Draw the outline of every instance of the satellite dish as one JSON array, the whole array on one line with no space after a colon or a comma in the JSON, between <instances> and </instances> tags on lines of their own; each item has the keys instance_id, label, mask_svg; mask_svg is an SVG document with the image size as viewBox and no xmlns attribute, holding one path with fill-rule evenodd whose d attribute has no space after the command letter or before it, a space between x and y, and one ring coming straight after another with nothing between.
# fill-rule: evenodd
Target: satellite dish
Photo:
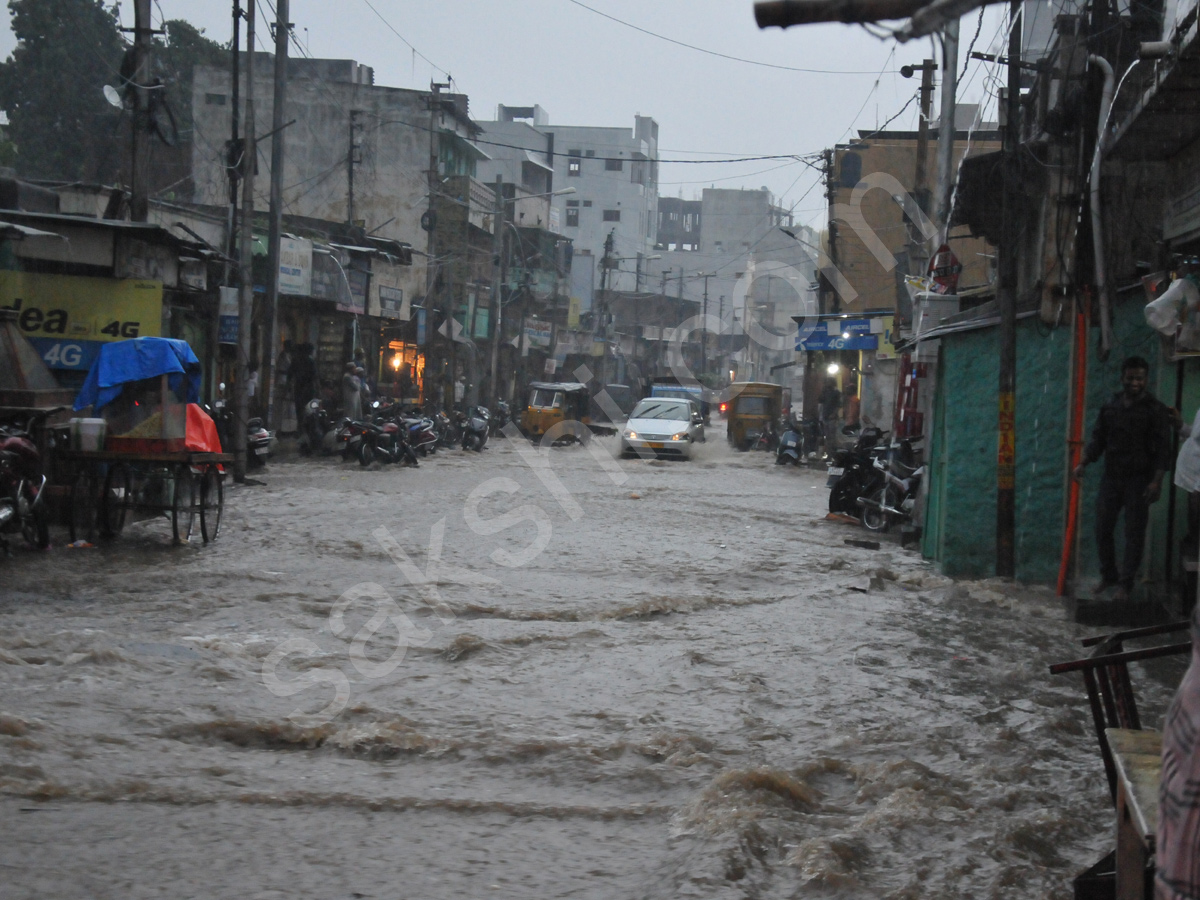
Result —
<instances>
[{"instance_id":1,"label":"satellite dish","mask_svg":"<svg viewBox=\"0 0 1200 900\"><path fill-rule=\"evenodd\" d=\"M124 107L123 100L120 93L112 86L107 84L103 86L103 93L105 98L110 105L119 109Z\"/></svg>"}]
</instances>

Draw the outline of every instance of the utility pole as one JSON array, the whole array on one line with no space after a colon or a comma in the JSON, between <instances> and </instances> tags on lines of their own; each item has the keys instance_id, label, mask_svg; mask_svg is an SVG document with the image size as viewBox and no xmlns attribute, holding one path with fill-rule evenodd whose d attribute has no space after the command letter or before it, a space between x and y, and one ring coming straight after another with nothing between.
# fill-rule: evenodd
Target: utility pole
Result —
<instances>
[{"instance_id":1,"label":"utility pole","mask_svg":"<svg viewBox=\"0 0 1200 900\"><path fill-rule=\"evenodd\" d=\"M229 182L229 196L227 216L227 238L225 248L225 283L229 284L231 276L230 263L238 246L236 241L239 174L242 163L241 156L245 153L239 142L240 112L240 23L242 16L239 0L233 0L231 58L232 79L231 130L231 139L226 149L226 166Z\"/></svg>"},{"instance_id":2,"label":"utility pole","mask_svg":"<svg viewBox=\"0 0 1200 900\"><path fill-rule=\"evenodd\" d=\"M493 309L492 334L489 375L492 409L496 409L496 403L501 397L498 380L498 367L499 345L502 333L502 293L506 275L504 246L505 236L505 216L502 174L497 174L494 187L493 240L493 254L495 274L492 295Z\"/></svg>"},{"instance_id":3,"label":"utility pole","mask_svg":"<svg viewBox=\"0 0 1200 900\"><path fill-rule=\"evenodd\" d=\"M956 128L956 101L959 31L959 19L953 18L947 22L943 34L942 81L940 103L940 123L937 156L938 165L935 204L936 215L935 220L939 230L937 242L933 248L934 252L948 239L950 227L949 222L951 196L953 181L953 163Z\"/></svg>"},{"instance_id":4,"label":"utility pole","mask_svg":"<svg viewBox=\"0 0 1200 900\"><path fill-rule=\"evenodd\" d=\"M1005 182L1001 186L1003 239L999 249L998 302L1000 315L999 356L996 558L996 575L1011 579L1015 574L1015 489L1016 439L1015 416L1016 358L1016 311L1018 280L1017 242L1019 231L1016 205L1013 200L1016 154L1020 139L1021 0L1011 0L1008 63L1007 123L1003 133L1003 170Z\"/></svg>"},{"instance_id":5,"label":"utility pole","mask_svg":"<svg viewBox=\"0 0 1200 900\"><path fill-rule=\"evenodd\" d=\"M356 139L358 124L357 120L362 110L353 109L349 110L349 140L347 156L347 224L353 226L355 222L354 170L356 163L356 152L359 148Z\"/></svg>"},{"instance_id":6,"label":"utility pole","mask_svg":"<svg viewBox=\"0 0 1200 900\"><path fill-rule=\"evenodd\" d=\"M598 323L602 331L604 346L604 354L601 359L601 384L608 384L608 331L609 303L608 294L609 272L614 264L613 257L615 227L606 237L604 245L604 255L601 261L601 295L600 314L598 318Z\"/></svg>"},{"instance_id":7,"label":"utility pole","mask_svg":"<svg viewBox=\"0 0 1200 900\"><path fill-rule=\"evenodd\" d=\"M432 300L438 267L436 260L437 243L436 238L437 218L436 214L437 196L440 191L439 163L438 120L441 104L439 93L442 88L450 89L450 84L431 82L428 100L430 116L429 133L429 167L427 171L427 179L429 194L427 211L422 223L427 232L427 262L425 307L426 317L426 358L425 379L428 386L431 374L435 383L441 382L441 405L448 409L452 406L453 392L453 372L444 362L445 372L439 372L431 364L432 351L436 344L435 330L433 326L434 308ZM453 347L453 327L447 314L445 323L449 346ZM451 358L449 349L446 358Z\"/></svg>"},{"instance_id":8,"label":"utility pole","mask_svg":"<svg viewBox=\"0 0 1200 900\"><path fill-rule=\"evenodd\" d=\"M131 81L134 104L131 133L132 140L130 218L135 222L147 222L149 198L148 183L150 129L149 124L149 110L150 92L147 86L150 80L150 57L152 29L151 14L151 0L134 0L135 19L133 51L134 63Z\"/></svg>"},{"instance_id":9,"label":"utility pole","mask_svg":"<svg viewBox=\"0 0 1200 900\"><path fill-rule=\"evenodd\" d=\"M278 321L282 196L282 186L285 158L284 116L287 93L287 83L289 23L289 0L276 0L274 79L272 119L272 143L268 243L267 307L269 320L267 350L263 362L265 369L266 417L268 429L275 424L276 375L275 366L278 353Z\"/></svg>"},{"instance_id":10,"label":"utility pole","mask_svg":"<svg viewBox=\"0 0 1200 900\"><path fill-rule=\"evenodd\" d=\"M246 134L242 159L242 224L239 243L240 271L239 317L237 372L235 387L235 412L233 434L235 459L234 470L235 482L245 482L249 400L247 392L251 346L251 325L253 306L252 239L254 209L254 189L256 153L254 93L254 52L255 2L248 2L246 10L246 78L247 82L245 116Z\"/></svg>"},{"instance_id":11,"label":"utility pole","mask_svg":"<svg viewBox=\"0 0 1200 900\"><path fill-rule=\"evenodd\" d=\"M934 60L926 59L918 66L904 66L901 70L902 75L909 78L918 69L921 73L921 84L919 94L920 113L919 118L914 180L912 195L921 211L929 214L928 164L929 123L932 114L933 74L938 68ZM916 222L909 218L905 225L908 235L908 271L910 275L925 275L924 243L925 238L920 232Z\"/></svg>"},{"instance_id":12,"label":"utility pole","mask_svg":"<svg viewBox=\"0 0 1200 900\"><path fill-rule=\"evenodd\" d=\"M700 277L704 279L703 298L703 320L702 343L702 353L701 374L706 375L708 371L708 354L709 346L708 336L709 332L708 323L708 283L710 278L716 276L712 273L701 273Z\"/></svg>"}]
</instances>

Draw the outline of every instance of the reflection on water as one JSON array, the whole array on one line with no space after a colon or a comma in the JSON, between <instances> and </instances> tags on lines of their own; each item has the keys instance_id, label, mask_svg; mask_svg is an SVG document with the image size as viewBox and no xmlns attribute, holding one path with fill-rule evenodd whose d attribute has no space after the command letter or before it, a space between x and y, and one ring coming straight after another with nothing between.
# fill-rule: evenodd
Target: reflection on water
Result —
<instances>
[{"instance_id":1,"label":"reflection on water","mask_svg":"<svg viewBox=\"0 0 1200 900\"><path fill-rule=\"evenodd\" d=\"M415 470L354 468L324 461L271 467L264 486L229 490L222 539L210 548L169 548L150 525L105 550L20 554L3 564L0 609L0 859L8 896L569 897L1069 897L1069 878L1108 849L1111 812L1080 683L1047 675L1047 664L1077 655L1082 634L1047 591L949 583L897 544L873 552L844 544L855 531L823 521L823 474L779 469L761 454L732 454L713 441L695 463L623 462L620 484L582 447L554 450L549 465L584 514L576 518L512 448L499 443L480 456L451 453ZM340 629L330 619L343 592L362 582L377 584L407 619L379 617L371 599L347 604ZM1156 724L1180 672L1159 668L1151 679L1136 671L1148 724ZM553 530L547 549L524 567L501 565L535 541L533 506ZM413 585L371 533L384 525L427 582ZM263 667L289 638L312 642L275 668L287 696L264 687ZM329 722L291 716L323 709L341 678L349 687L344 710ZM471 494L478 519L518 523L477 534L463 514ZM411 643L398 666L387 667L404 627ZM479 488L496 476L516 481L517 492Z\"/></svg>"}]
</instances>

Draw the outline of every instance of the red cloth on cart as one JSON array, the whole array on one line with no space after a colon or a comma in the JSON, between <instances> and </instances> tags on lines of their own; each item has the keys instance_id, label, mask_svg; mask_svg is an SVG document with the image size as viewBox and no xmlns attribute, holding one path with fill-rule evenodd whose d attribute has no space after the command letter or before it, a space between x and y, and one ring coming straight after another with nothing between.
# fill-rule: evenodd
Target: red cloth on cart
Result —
<instances>
[{"instance_id":1,"label":"red cloth on cart","mask_svg":"<svg viewBox=\"0 0 1200 900\"><path fill-rule=\"evenodd\" d=\"M220 453L222 450L215 424L209 415L198 405L193 403L187 405L186 436L186 449L190 451Z\"/></svg>"}]
</instances>

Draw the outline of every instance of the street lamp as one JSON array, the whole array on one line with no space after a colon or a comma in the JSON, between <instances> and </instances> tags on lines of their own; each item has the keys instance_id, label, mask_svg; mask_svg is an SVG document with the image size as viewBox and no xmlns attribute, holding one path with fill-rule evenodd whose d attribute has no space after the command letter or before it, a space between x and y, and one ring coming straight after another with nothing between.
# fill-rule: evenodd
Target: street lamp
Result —
<instances>
[{"instance_id":1,"label":"street lamp","mask_svg":"<svg viewBox=\"0 0 1200 900\"><path fill-rule=\"evenodd\" d=\"M520 241L520 234L515 225L505 217L502 176L498 174L494 185L495 203L493 230L493 252L495 260L496 276L493 283L493 295L495 311L492 335L489 374L493 408L501 396L497 380L498 370L498 350L503 320L502 287L506 272L506 256L504 252L503 225L509 226ZM560 190L514 197L514 201L566 195L576 193L575 187L569 187Z\"/></svg>"}]
</instances>

